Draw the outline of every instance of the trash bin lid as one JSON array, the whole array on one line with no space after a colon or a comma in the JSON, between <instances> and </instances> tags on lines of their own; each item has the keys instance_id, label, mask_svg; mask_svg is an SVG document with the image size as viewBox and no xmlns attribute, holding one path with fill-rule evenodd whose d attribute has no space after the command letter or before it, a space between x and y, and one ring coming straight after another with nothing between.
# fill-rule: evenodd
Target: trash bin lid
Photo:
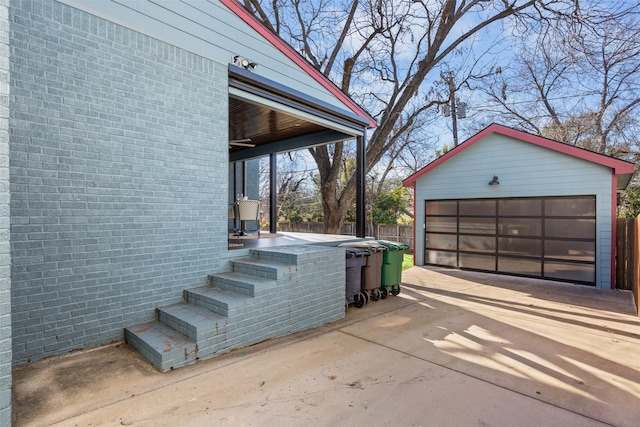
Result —
<instances>
[{"instance_id":1,"label":"trash bin lid","mask_svg":"<svg viewBox=\"0 0 640 427\"><path fill-rule=\"evenodd\" d=\"M374 240L368 240L366 241L349 242L340 244L339 247L348 248L357 248L367 250L371 252L381 252L389 250L387 247L381 244Z\"/></svg>"},{"instance_id":2,"label":"trash bin lid","mask_svg":"<svg viewBox=\"0 0 640 427\"><path fill-rule=\"evenodd\" d=\"M370 256L371 252L367 250L359 248L344 247L347 259L348 258L366 256Z\"/></svg>"},{"instance_id":3,"label":"trash bin lid","mask_svg":"<svg viewBox=\"0 0 640 427\"><path fill-rule=\"evenodd\" d=\"M377 240L378 243L386 247L390 250L405 250L410 248L411 247L407 244L399 242L388 241L384 240Z\"/></svg>"}]
</instances>

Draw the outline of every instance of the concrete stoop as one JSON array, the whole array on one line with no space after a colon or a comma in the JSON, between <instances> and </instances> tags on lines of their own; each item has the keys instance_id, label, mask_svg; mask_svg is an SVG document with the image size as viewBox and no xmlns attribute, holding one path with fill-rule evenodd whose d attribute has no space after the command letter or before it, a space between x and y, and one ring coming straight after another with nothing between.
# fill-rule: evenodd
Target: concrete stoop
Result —
<instances>
[{"instance_id":1,"label":"concrete stoop","mask_svg":"<svg viewBox=\"0 0 640 427\"><path fill-rule=\"evenodd\" d=\"M174 369L236 349L340 319L344 316L344 276L337 275L328 281L323 280L328 268L335 269L335 263L338 258L344 263L344 251L333 248L325 248L303 251L293 247L270 250L251 250L251 257L230 261L231 271L208 276L208 285L184 290L183 295L184 302L156 308L156 320L125 328L125 340L162 372ZM315 301L309 297L309 290L318 291L322 298ZM321 278L317 284L308 279L314 276ZM302 305L305 300L312 303L311 307Z\"/></svg>"}]
</instances>

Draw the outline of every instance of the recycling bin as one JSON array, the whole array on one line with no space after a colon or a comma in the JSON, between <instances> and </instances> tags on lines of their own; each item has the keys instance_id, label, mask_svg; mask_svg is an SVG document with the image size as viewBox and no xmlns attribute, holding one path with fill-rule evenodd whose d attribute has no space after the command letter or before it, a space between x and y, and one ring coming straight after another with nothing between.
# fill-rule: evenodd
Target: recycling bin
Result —
<instances>
[{"instance_id":1,"label":"recycling bin","mask_svg":"<svg viewBox=\"0 0 640 427\"><path fill-rule=\"evenodd\" d=\"M381 298L386 298L388 294L397 295L400 293L400 287L402 272L402 266L405 250L410 248L410 246L404 243L381 240L377 240L378 243L386 247L387 251L383 253L383 262L381 270Z\"/></svg>"},{"instance_id":2,"label":"recycling bin","mask_svg":"<svg viewBox=\"0 0 640 427\"><path fill-rule=\"evenodd\" d=\"M348 248L354 248L368 251L370 254L366 259L366 263L362 269L362 291L366 293L369 300L376 301L380 299L381 295L381 274L383 262L383 252L388 251L387 247L375 241L368 240L366 241L350 242L341 244L338 246Z\"/></svg>"},{"instance_id":3,"label":"recycling bin","mask_svg":"<svg viewBox=\"0 0 640 427\"><path fill-rule=\"evenodd\" d=\"M353 303L356 307L361 308L368 302L368 297L366 293L362 291L362 268L366 263L370 252L366 250L355 248L345 248L346 264L346 306Z\"/></svg>"}]
</instances>

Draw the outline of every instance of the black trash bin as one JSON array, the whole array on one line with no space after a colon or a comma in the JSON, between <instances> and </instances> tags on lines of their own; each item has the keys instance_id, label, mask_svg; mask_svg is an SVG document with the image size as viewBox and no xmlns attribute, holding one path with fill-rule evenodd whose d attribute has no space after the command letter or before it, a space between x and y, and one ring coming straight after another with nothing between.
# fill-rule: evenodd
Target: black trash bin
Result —
<instances>
[{"instance_id":1,"label":"black trash bin","mask_svg":"<svg viewBox=\"0 0 640 427\"><path fill-rule=\"evenodd\" d=\"M356 307L361 308L368 302L368 297L366 293L362 291L362 268L366 263L370 252L366 250L354 248L345 248L346 264L346 306L353 303Z\"/></svg>"},{"instance_id":2,"label":"black trash bin","mask_svg":"<svg viewBox=\"0 0 640 427\"><path fill-rule=\"evenodd\" d=\"M379 300L381 296L382 285L381 276L383 261L383 252L388 251L387 247L373 240L368 241L350 242L341 244L340 247L353 248L369 251L371 256L366 257L366 264L362 270L362 291L366 293L368 298L373 301Z\"/></svg>"}]
</instances>

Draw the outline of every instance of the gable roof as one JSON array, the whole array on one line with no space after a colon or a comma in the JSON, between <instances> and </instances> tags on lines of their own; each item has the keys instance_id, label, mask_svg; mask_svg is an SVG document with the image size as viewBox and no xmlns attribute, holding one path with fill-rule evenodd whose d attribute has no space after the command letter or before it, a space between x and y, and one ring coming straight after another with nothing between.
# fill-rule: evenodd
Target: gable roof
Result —
<instances>
[{"instance_id":1,"label":"gable roof","mask_svg":"<svg viewBox=\"0 0 640 427\"><path fill-rule=\"evenodd\" d=\"M340 89L330 80L315 68L288 44L270 30L252 14L245 8L234 0L220 0L224 5L261 35L264 38L302 69L310 76L342 102L356 114L369 122L369 127L373 128L377 126L375 119Z\"/></svg>"},{"instance_id":2,"label":"gable roof","mask_svg":"<svg viewBox=\"0 0 640 427\"><path fill-rule=\"evenodd\" d=\"M581 159L597 164L611 168L614 175L618 175L618 189L625 189L632 177L636 166L632 163L556 141L545 138L498 124L491 124L486 128L446 153L403 181L403 186L408 187L415 186L417 180L461 153L493 133L502 135Z\"/></svg>"}]
</instances>

